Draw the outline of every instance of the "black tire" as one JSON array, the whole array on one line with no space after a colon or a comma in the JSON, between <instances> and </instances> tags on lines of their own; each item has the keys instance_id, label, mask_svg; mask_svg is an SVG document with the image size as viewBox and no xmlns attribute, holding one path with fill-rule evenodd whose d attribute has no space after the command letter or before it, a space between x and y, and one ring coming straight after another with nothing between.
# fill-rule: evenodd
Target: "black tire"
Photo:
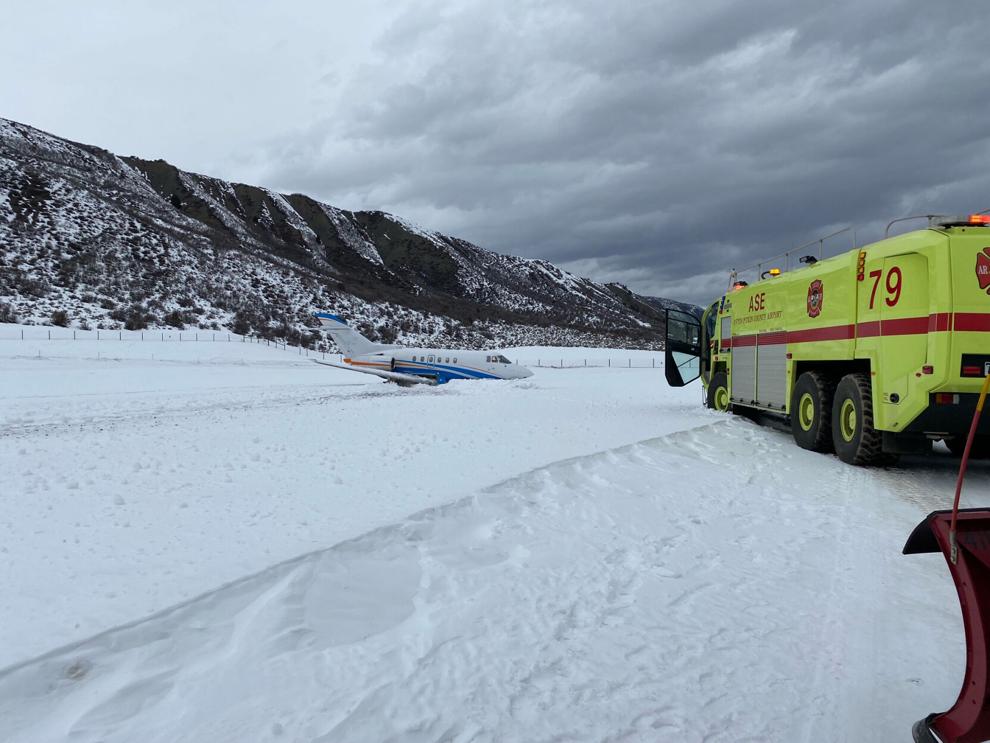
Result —
<instances>
[{"instance_id":1,"label":"black tire","mask_svg":"<svg viewBox=\"0 0 990 743\"><path fill-rule=\"evenodd\" d=\"M794 440L802 448L819 452L833 452L832 428L831 420L834 390L834 383L825 374L812 371L801 374L793 388L790 411L791 429Z\"/></svg>"},{"instance_id":2,"label":"black tire","mask_svg":"<svg viewBox=\"0 0 990 743\"><path fill-rule=\"evenodd\" d=\"M984 435L977 435L974 440L970 455L971 459L986 459L990 458L990 436ZM954 456L961 457L964 452L967 436L963 435L957 437L944 439L945 444Z\"/></svg>"},{"instance_id":3,"label":"black tire","mask_svg":"<svg viewBox=\"0 0 990 743\"><path fill-rule=\"evenodd\" d=\"M843 377L836 388L832 409L832 436L836 454L844 462L856 465L871 465L889 462L882 452L882 434L874 428L871 382L867 374L855 373Z\"/></svg>"},{"instance_id":4,"label":"black tire","mask_svg":"<svg viewBox=\"0 0 990 743\"><path fill-rule=\"evenodd\" d=\"M723 412L730 412L732 408L729 398L729 390L726 372L719 372L714 374L707 388L706 401L706 407Z\"/></svg>"}]
</instances>

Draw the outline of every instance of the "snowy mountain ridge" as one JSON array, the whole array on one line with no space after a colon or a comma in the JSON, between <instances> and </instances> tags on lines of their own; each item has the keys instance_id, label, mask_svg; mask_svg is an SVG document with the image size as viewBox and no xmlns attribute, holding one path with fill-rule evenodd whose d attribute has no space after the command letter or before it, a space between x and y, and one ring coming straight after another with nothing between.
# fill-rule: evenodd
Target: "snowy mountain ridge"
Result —
<instances>
[{"instance_id":1,"label":"snowy mountain ridge","mask_svg":"<svg viewBox=\"0 0 990 743\"><path fill-rule=\"evenodd\" d=\"M132 328L186 325L251 333L312 345L316 340L312 312L330 308L350 318L370 336L388 341L455 344L473 347L538 343L658 348L661 344L664 307L678 303L637 295L619 284L599 284L569 273L544 260L497 254L382 211L349 212L300 194L285 194L180 170L164 161L119 156L97 147L75 143L10 120L0 119L0 321Z\"/></svg>"}]
</instances>

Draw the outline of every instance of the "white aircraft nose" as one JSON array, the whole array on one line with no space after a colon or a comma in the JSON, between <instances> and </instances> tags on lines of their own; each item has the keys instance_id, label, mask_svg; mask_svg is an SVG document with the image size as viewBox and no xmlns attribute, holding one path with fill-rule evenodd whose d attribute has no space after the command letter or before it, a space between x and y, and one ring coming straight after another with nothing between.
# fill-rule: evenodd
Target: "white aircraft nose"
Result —
<instances>
[{"instance_id":1,"label":"white aircraft nose","mask_svg":"<svg viewBox=\"0 0 990 743\"><path fill-rule=\"evenodd\" d=\"M517 371L518 371L518 378L527 378L533 376L533 372L529 369L525 367L519 367Z\"/></svg>"}]
</instances>

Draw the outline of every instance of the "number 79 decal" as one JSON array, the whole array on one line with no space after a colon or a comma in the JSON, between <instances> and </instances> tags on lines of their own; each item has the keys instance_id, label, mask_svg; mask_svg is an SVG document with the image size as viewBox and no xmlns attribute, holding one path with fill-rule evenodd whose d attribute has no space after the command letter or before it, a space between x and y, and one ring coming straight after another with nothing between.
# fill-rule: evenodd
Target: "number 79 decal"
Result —
<instances>
[{"instance_id":1,"label":"number 79 decal","mask_svg":"<svg viewBox=\"0 0 990 743\"><path fill-rule=\"evenodd\" d=\"M886 276L885 285L887 295L884 300L889 307L894 307L898 302L901 295L903 278L901 270L898 266L894 266L889 269ZM884 272L878 269L870 272L868 276L874 280L870 298L869 309L873 309L875 305L877 290Z\"/></svg>"}]
</instances>

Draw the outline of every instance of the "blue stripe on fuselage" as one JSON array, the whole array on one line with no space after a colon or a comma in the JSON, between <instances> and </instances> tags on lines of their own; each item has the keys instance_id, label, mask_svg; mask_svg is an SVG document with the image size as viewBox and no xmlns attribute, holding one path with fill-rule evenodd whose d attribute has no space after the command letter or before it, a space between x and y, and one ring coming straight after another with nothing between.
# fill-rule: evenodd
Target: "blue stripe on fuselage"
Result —
<instances>
[{"instance_id":1,"label":"blue stripe on fuselage","mask_svg":"<svg viewBox=\"0 0 990 743\"><path fill-rule=\"evenodd\" d=\"M445 365L432 364L421 362L412 362L397 360L393 371L422 376L436 376L439 383L444 383L452 379L502 379L502 377L477 370ZM418 364L413 366L410 364Z\"/></svg>"}]
</instances>

